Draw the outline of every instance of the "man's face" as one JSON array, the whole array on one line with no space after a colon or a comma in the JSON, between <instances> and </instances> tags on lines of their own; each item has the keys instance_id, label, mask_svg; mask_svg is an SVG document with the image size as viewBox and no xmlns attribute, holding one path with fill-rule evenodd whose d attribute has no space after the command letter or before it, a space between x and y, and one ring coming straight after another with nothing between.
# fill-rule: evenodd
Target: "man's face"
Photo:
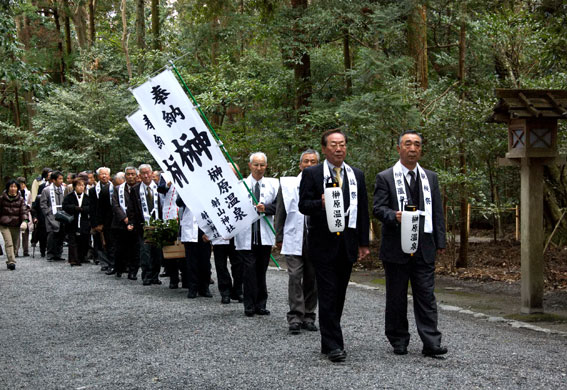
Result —
<instances>
[{"instance_id":1,"label":"man's face","mask_svg":"<svg viewBox=\"0 0 567 390\"><path fill-rule=\"evenodd\" d=\"M127 170L125 173L127 185L132 186L136 184L136 177L137 175L135 170Z\"/></svg>"},{"instance_id":2,"label":"man's face","mask_svg":"<svg viewBox=\"0 0 567 390\"><path fill-rule=\"evenodd\" d=\"M94 174L90 173L88 175L88 184L90 184L91 185L95 183L95 181Z\"/></svg>"},{"instance_id":3,"label":"man's face","mask_svg":"<svg viewBox=\"0 0 567 390\"><path fill-rule=\"evenodd\" d=\"M397 150L399 154L401 163L405 166L412 169L420 159L421 155L422 148L421 137L416 134L406 134L402 137L400 145L397 146Z\"/></svg>"},{"instance_id":4,"label":"man's face","mask_svg":"<svg viewBox=\"0 0 567 390\"><path fill-rule=\"evenodd\" d=\"M318 162L317 155L313 153L314 154L307 154L303 155L302 159L300 162L299 167L301 171L306 168L318 164Z\"/></svg>"},{"instance_id":5,"label":"man's face","mask_svg":"<svg viewBox=\"0 0 567 390\"><path fill-rule=\"evenodd\" d=\"M265 159L261 156L254 156L252 162L248 164L252 175L255 180L260 180L264 176L267 165Z\"/></svg>"},{"instance_id":6,"label":"man's face","mask_svg":"<svg viewBox=\"0 0 567 390\"><path fill-rule=\"evenodd\" d=\"M98 174L99 180L101 183L106 185L109 182L110 176L107 170L100 170Z\"/></svg>"},{"instance_id":7,"label":"man's face","mask_svg":"<svg viewBox=\"0 0 567 390\"><path fill-rule=\"evenodd\" d=\"M152 179L152 172L150 169L144 168L145 169L141 169L139 174L142 182L146 185L148 185L151 183Z\"/></svg>"},{"instance_id":8,"label":"man's face","mask_svg":"<svg viewBox=\"0 0 567 390\"><path fill-rule=\"evenodd\" d=\"M322 146L322 151L331 164L338 167L342 165L347 153L346 139L342 134L338 133L331 133L327 138L326 146Z\"/></svg>"},{"instance_id":9,"label":"man's face","mask_svg":"<svg viewBox=\"0 0 567 390\"><path fill-rule=\"evenodd\" d=\"M73 181L73 179L71 175L68 175L66 179L66 184L71 185Z\"/></svg>"},{"instance_id":10,"label":"man's face","mask_svg":"<svg viewBox=\"0 0 567 390\"><path fill-rule=\"evenodd\" d=\"M154 171L152 175L152 180L157 184L158 184L160 179L160 175L158 171Z\"/></svg>"},{"instance_id":11,"label":"man's face","mask_svg":"<svg viewBox=\"0 0 567 390\"><path fill-rule=\"evenodd\" d=\"M58 176L56 180L54 182L55 186L58 187L62 185L63 181L63 176Z\"/></svg>"}]
</instances>

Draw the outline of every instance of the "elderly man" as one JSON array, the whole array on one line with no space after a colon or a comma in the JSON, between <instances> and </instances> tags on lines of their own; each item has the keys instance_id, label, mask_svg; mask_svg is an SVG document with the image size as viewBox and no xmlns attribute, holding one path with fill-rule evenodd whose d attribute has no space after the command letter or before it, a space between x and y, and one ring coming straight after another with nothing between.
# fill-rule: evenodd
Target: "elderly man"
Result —
<instances>
[{"instance_id":1,"label":"elderly man","mask_svg":"<svg viewBox=\"0 0 567 390\"><path fill-rule=\"evenodd\" d=\"M422 353L427 356L434 356L446 354L448 348L441 346L441 334L437 327L437 307L434 292L434 278L436 251L442 251L445 247L445 227L440 193L437 175L433 172L422 168L418 163L421 156L423 140L420 134L412 130L404 132L399 138L397 148L400 159L394 166L378 174L376 178L373 205L373 214L383 222L380 256L384 266L386 281L386 300L385 333L396 355L406 355L410 338L407 316L407 299L408 281L411 282L415 320L423 346ZM419 218L416 252L410 255L402 251L401 222L403 209L406 204L415 206L423 212Z\"/></svg>"},{"instance_id":2,"label":"elderly man","mask_svg":"<svg viewBox=\"0 0 567 390\"><path fill-rule=\"evenodd\" d=\"M40 201L42 192L45 187L50 184L50 176L52 171L51 168L44 168L41 176L41 180L35 179L32 188L31 198L32 206L31 212L33 217L34 229L31 241L33 247L39 242L41 257L45 257L47 244L47 233L45 221L45 218L41 210ZM35 189L35 195L34 192L34 187Z\"/></svg>"},{"instance_id":3,"label":"elderly man","mask_svg":"<svg viewBox=\"0 0 567 390\"><path fill-rule=\"evenodd\" d=\"M156 183L152 179L152 167L148 164L143 164L138 167L139 173L140 183L136 184L131 192L131 206L128 210L128 215L129 223L133 224L138 237L140 252L140 264L142 271L142 279L144 287L153 284L161 284L159 276L162 253L161 249L151 244L144 242L143 233L143 227L150 222L151 219L161 219L161 204L159 200Z\"/></svg>"},{"instance_id":4,"label":"elderly man","mask_svg":"<svg viewBox=\"0 0 567 390\"><path fill-rule=\"evenodd\" d=\"M270 311L266 308L267 298L266 273L270 257L271 249L275 242L275 235L263 217L235 236L235 246L241 257L243 264L243 299L245 315L251 318L254 314L263 315L269 315ZM250 155L249 164L251 174L245 179L257 202L256 207L257 212L268 219L273 227L273 216L276 210L276 200L279 184L277 179L264 177L267 166L267 156L261 152L257 152Z\"/></svg>"},{"instance_id":5,"label":"elderly man","mask_svg":"<svg viewBox=\"0 0 567 390\"><path fill-rule=\"evenodd\" d=\"M326 158L323 163L303 170L300 186L299 211L307 216L307 255L314 263L316 275L319 306L319 321L321 337L321 351L331 362L343 362L346 358L342 331L340 323L348 284L354 262L369 255L369 219L367 195L364 175L362 171L348 165L344 162L347 152L347 137L339 128L324 132L321 139L322 151ZM344 231L339 234L330 232L326 215L325 204L333 200L325 199L324 188L328 183L334 183L342 190L344 201L342 214L346 216L344 222Z\"/></svg>"},{"instance_id":6,"label":"elderly man","mask_svg":"<svg viewBox=\"0 0 567 390\"><path fill-rule=\"evenodd\" d=\"M90 207L89 210L91 225L94 232L94 247L97 254L97 258L99 262L103 263L101 270L106 272L109 276L116 272L114 268L114 238L111 233L111 228L113 215L112 204L112 196L114 191L114 187L110 179L111 170L106 167L101 167L96 171L99 181L95 186L90 189L88 194Z\"/></svg>"},{"instance_id":7,"label":"elderly man","mask_svg":"<svg viewBox=\"0 0 567 390\"><path fill-rule=\"evenodd\" d=\"M297 177L280 177L280 188L277 199L276 222L276 242L286 260L288 276L288 301L290 309L287 315L290 334L300 334L301 328L311 331L316 331L315 318L315 311L317 304L317 297L314 265L307 256L306 245L306 231L305 216L299 212L298 206L299 198L299 186L304 168L319 164L319 153L312 149L308 149L301 154L299 164L300 172Z\"/></svg>"},{"instance_id":8,"label":"elderly man","mask_svg":"<svg viewBox=\"0 0 567 390\"><path fill-rule=\"evenodd\" d=\"M121 277L122 273L128 271L128 279L133 280L137 280L137 274L139 266L139 247L138 236L134 229L134 224L129 219L127 215L127 210L132 207L131 202L131 194L136 183L136 177L139 171L134 167L130 166L125 168L125 182L116 187L113 194L113 210L112 231L115 238L116 247L115 256L115 261L116 277Z\"/></svg>"},{"instance_id":9,"label":"elderly man","mask_svg":"<svg viewBox=\"0 0 567 390\"><path fill-rule=\"evenodd\" d=\"M64 196L63 177L62 173L58 171L51 172L51 184L44 188L40 196L40 204L41 210L45 218L46 229L47 233L47 261L62 261L63 242L65 237L65 230L55 218L55 214L61 209Z\"/></svg>"}]
</instances>

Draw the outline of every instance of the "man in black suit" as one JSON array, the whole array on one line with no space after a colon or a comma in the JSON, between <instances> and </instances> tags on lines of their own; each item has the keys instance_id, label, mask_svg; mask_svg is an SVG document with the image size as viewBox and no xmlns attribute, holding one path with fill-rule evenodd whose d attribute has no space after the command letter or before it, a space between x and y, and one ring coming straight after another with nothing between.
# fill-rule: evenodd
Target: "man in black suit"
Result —
<instances>
[{"instance_id":1,"label":"man in black suit","mask_svg":"<svg viewBox=\"0 0 567 390\"><path fill-rule=\"evenodd\" d=\"M116 247L115 256L115 263L116 277L121 277L122 273L128 271L128 279L133 280L137 280L137 274L139 266L139 245L137 232L134 229L133 221L130 221L127 215L127 210L132 207L131 202L131 196L138 172L135 167L130 166L125 168L125 182L115 188L112 201L113 210L112 231L115 238Z\"/></svg>"},{"instance_id":2,"label":"man in black suit","mask_svg":"<svg viewBox=\"0 0 567 390\"><path fill-rule=\"evenodd\" d=\"M421 154L423 141L420 134L411 130L403 133L399 138L397 148L400 158L397 164L377 175L373 203L373 214L383 222L380 256L384 266L386 278L386 298L385 333L396 354L405 356L410 338L407 316L407 299L408 281L411 281L415 317L418 333L423 343L422 353L427 356L435 356L447 353L447 348L441 346L441 334L437 328L437 308L434 293L434 276L436 252L442 252L445 247L445 229L441 199L437 175L433 172L422 168L418 164ZM401 244L401 230L402 210L405 204L417 206L422 212L419 218L419 229L417 251L411 255L403 252Z\"/></svg>"},{"instance_id":3,"label":"man in black suit","mask_svg":"<svg viewBox=\"0 0 567 390\"><path fill-rule=\"evenodd\" d=\"M307 252L315 267L319 307L319 321L321 336L321 351L333 362L340 362L346 360L346 355L340 322L343 310L345 297L353 263L369 255L369 219L367 195L364 175L361 170L349 167L344 161L347 150L347 137L339 128L324 132L321 139L322 151L326 158L323 163L303 170L299 193L299 211L307 217ZM342 190L344 198L344 212L350 209L350 213L345 219L345 230L339 234L330 232L326 218L324 190L327 181L335 181Z\"/></svg>"},{"instance_id":4,"label":"man in black suit","mask_svg":"<svg viewBox=\"0 0 567 390\"><path fill-rule=\"evenodd\" d=\"M96 171L99 182L88 191L90 209L89 209L91 226L95 234L94 245L98 261L104 263L100 271L105 271L108 276L116 273L114 266L114 238L111 232L113 213L111 201L114 190L114 186L110 181L110 169L106 167L101 167Z\"/></svg>"},{"instance_id":5,"label":"man in black suit","mask_svg":"<svg viewBox=\"0 0 567 390\"><path fill-rule=\"evenodd\" d=\"M131 207L128 208L127 213L129 224L133 224L138 237L139 247L140 252L139 255L142 280L145 287L153 284L162 285L159 276L161 265L162 249L149 243L144 242L143 234L145 225L150 223L150 219L162 219L162 214L161 210L162 206L160 201L156 183L152 179L153 170L149 164L141 164L138 169L141 182L136 184L131 191Z\"/></svg>"}]
</instances>

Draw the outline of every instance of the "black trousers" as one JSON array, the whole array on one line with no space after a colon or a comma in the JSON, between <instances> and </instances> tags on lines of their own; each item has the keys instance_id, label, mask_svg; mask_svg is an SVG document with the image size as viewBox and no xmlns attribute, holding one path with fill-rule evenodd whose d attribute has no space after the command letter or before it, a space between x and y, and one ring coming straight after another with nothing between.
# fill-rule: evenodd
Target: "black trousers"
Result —
<instances>
[{"instance_id":1,"label":"black trousers","mask_svg":"<svg viewBox=\"0 0 567 390\"><path fill-rule=\"evenodd\" d=\"M435 347L441 345L441 334L437 328L437 307L434 292L434 279L435 263L426 263L420 255L409 257L409 262L405 264L400 264L389 262L383 262L386 279L386 298L385 333L392 346L401 345L408 345L410 339L407 316L407 303L408 281L411 282L415 320L419 335L425 347Z\"/></svg>"},{"instance_id":2,"label":"black trousers","mask_svg":"<svg viewBox=\"0 0 567 390\"><path fill-rule=\"evenodd\" d=\"M40 253L43 257L45 255L47 246L47 233L44 219L38 219L35 229L32 234L32 240L31 238L32 245L39 243L40 249Z\"/></svg>"},{"instance_id":3,"label":"black trousers","mask_svg":"<svg viewBox=\"0 0 567 390\"><path fill-rule=\"evenodd\" d=\"M128 231L124 229L113 229L112 234L115 239L115 268L117 273L122 273L127 272L130 274L137 275L140 265L140 252L138 234L134 231Z\"/></svg>"},{"instance_id":4,"label":"black trousers","mask_svg":"<svg viewBox=\"0 0 567 390\"><path fill-rule=\"evenodd\" d=\"M183 274L187 275L188 290L193 291L201 293L208 290L209 286L211 271L210 256L211 258L211 244L202 241L201 234L198 242L188 242L184 243L186 258L187 271Z\"/></svg>"},{"instance_id":5,"label":"black trousers","mask_svg":"<svg viewBox=\"0 0 567 390\"><path fill-rule=\"evenodd\" d=\"M317 288L318 292L319 322L321 337L321 352L325 354L336 349L344 349L344 341L340 322L342 316L347 289L352 269L352 264L347 258L344 243L341 243L338 252L329 256L313 258L315 269Z\"/></svg>"},{"instance_id":6,"label":"black trousers","mask_svg":"<svg viewBox=\"0 0 567 390\"><path fill-rule=\"evenodd\" d=\"M265 309L268 296L266 282L266 273L269 261L271 250L271 245L256 245L252 244L251 250L243 250L239 251L240 256L243 264L243 298L244 308L246 312L254 312L260 309Z\"/></svg>"},{"instance_id":7,"label":"black trousers","mask_svg":"<svg viewBox=\"0 0 567 390\"><path fill-rule=\"evenodd\" d=\"M232 238L229 244L213 245L214 259L218 282L218 288L221 296L229 296L236 297L242 295L243 283L243 264L241 258L235 249L233 240ZM228 268L227 259L230 259L232 278Z\"/></svg>"},{"instance_id":8,"label":"black trousers","mask_svg":"<svg viewBox=\"0 0 567 390\"><path fill-rule=\"evenodd\" d=\"M69 230L67 234L68 250L68 262L72 264L76 264L84 262L86 258L87 253L89 246L90 234L78 234L78 236L74 230Z\"/></svg>"},{"instance_id":9,"label":"black trousers","mask_svg":"<svg viewBox=\"0 0 567 390\"><path fill-rule=\"evenodd\" d=\"M115 241L114 237L111 232L110 226L105 225L102 234L97 232L94 235L94 248L97 255L98 261L109 267L115 267ZM104 242L103 244L102 237L104 237Z\"/></svg>"},{"instance_id":10,"label":"black trousers","mask_svg":"<svg viewBox=\"0 0 567 390\"><path fill-rule=\"evenodd\" d=\"M61 257L63 250L63 244L65 237L65 230L64 226L61 226L58 232L54 232L52 231L47 233L47 259L50 260Z\"/></svg>"}]
</instances>

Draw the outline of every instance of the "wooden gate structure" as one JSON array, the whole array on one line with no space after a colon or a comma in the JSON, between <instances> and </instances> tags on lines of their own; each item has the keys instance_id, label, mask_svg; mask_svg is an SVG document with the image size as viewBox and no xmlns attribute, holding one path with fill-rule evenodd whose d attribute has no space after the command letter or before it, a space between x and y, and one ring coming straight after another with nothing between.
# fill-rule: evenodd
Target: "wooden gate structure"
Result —
<instances>
[{"instance_id":1,"label":"wooden gate structure","mask_svg":"<svg viewBox=\"0 0 567 390\"><path fill-rule=\"evenodd\" d=\"M508 151L505 158L499 160L502 165L520 166L521 187L521 313L543 313L544 277L544 263L543 259L544 241L543 208L543 167L548 164L565 164L565 158L558 155L557 147L558 119L567 119L567 90L496 89L496 95L499 99L488 122L508 123Z\"/></svg>"}]
</instances>

